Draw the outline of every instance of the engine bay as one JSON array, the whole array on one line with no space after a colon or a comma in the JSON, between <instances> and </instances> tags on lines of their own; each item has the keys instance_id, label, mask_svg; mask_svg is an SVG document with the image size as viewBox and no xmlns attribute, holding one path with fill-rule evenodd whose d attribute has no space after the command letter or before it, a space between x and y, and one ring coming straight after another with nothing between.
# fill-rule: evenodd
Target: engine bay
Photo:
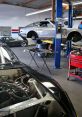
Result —
<instances>
[{"instance_id":1,"label":"engine bay","mask_svg":"<svg viewBox=\"0 0 82 117\"><path fill-rule=\"evenodd\" d=\"M1 96L0 97L0 108L2 108L6 106L13 105L11 104L19 103L19 102L27 100L31 98L36 97L38 99L42 97L44 97L42 96L46 94L42 94L42 91L41 93L37 87L37 84L35 80L28 74L24 74L24 72L20 69L11 69L9 70L0 70L0 75L1 73L0 80L0 95L3 95Z\"/></svg>"},{"instance_id":2,"label":"engine bay","mask_svg":"<svg viewBox=\"0 0 82 117\"><path fill-rule=\"evenodd\" d=\"M30 117L64 117L65 114L61 107L59 105L44 87L28 73L23 70L24 69L18 68L17 69L1 70L0 71L0 117L4 117L2 116L9 117L23 117L23 116L24 113L26 113L24 116L25 117L27 116L27 113L31 115L28 116ZM41 113L43 113L45 114L43 115L45 116L41 115ZM23 112L21 111L25 111L26 109L26 112ZM55 106L55 110L54 112L54 108ZM32 113L29 113L30 110L31 112ZM41 110L42 112L40 113ZM32 108L32 111L31 110ZM15 114L17 115L14 115ZM58 113L58 116L57 115ZM37 116L34 116L35 115Z\"/></svg>"}]
</instances>

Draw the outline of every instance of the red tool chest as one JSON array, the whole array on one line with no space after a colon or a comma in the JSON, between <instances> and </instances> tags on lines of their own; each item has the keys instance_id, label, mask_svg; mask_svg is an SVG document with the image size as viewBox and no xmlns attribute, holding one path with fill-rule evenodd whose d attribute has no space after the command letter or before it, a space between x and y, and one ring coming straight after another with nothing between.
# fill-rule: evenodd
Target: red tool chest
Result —
<instances>
[{"instance_id":1,"label":"red tool chest","mask_svg":"<svg viewBox=\"0 0 82 117\"><path fill-rule=\"evenodd\" d=\"M81 55L77 55L76 53L71 52L69 58L69 65L68 74L68 78L67 78L69 81L70 77L71 76L75 78L79 78L78 79L82 80L82 56Z\"/></svg>"}]
</instances>

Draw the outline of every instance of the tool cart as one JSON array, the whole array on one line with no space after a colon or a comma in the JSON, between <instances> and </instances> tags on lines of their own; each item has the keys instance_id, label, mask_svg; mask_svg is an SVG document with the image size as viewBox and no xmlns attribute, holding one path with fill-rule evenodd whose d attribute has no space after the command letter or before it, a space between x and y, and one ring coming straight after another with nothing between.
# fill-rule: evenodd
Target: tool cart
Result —
<instances>
[{"instance_id":1,"label":"tool cart","mask_svg":"<svg viewBox=\"0 0 82 117\"><path fill-rule=\"evenodd\" d=\"M69 59L69 63L68 76L67 80L70 80L70 76L75 77L73 78L77 78L81 80L82 80L82 51L80 48L79 50L75 50L70 53Z\"/></svg>"}]
</instances>

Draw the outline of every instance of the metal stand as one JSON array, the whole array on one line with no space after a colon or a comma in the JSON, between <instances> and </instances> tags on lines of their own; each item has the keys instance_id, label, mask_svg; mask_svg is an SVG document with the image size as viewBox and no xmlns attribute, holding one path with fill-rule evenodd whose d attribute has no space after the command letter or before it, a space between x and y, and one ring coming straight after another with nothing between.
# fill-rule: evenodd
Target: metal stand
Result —
<instances>
[{"instance_id":1,"label":"metal stand","mask_svg":"<svg viewBox=\"0 0 82 117\"><path fill-rule=\"evenodd\" d=\"M35 59L30 50L29 51L29 52L33 60L38 68L39 68L39 67ZM34 54L35 56L35 53Z\"/></svg>"},{"instance_id":2,"label":"metal stand","mask_svg":"<svg viewBox=\"0 0 82 117\"><path fill-rule=\"evenodd\" d=\"M40 68L37 63L36 59L35 58L35 54L39 54L38 53L41 55L41 54L46 52L44 51L46 50L42 49L41 50L37 48L33 48L31 49L27 49L32 58L32 59L35 63L38 68ZM40 56L42 58L43 62L44 63L42 67L43 69L44 64L45 65L48 70L48 71L51 75L51 72L48 66L44 57ZM48 52L47 49L46 51ZM34 54L32 54L33 52Z\"/></svg>"}]
</instances>

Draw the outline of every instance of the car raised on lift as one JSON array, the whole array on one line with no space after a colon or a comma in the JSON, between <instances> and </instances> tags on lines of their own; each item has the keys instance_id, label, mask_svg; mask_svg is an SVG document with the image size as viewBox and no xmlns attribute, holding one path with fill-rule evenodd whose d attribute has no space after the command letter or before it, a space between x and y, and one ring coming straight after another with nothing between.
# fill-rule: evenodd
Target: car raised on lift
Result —
<instances>
[{"instance_id":1,"label":"car raised on lift","mask_svg":"<svg viewBox=\"0 0 82 117\"><path fill-rule=\"evenodd\" d=\"M41 39L46 39L55 38L56 29L55 24L55 23L49 20L43 20L45 21L40 21L32 23L22 28L20 28L20 33L23 37L27 38L31 38L35 40L38 38ZM61 41L66 42L67 40L71 40L75 42L80 41L82 38L82 31L77 28L76 30L73 26L73 28L67 28L68 23L66 22L68 21L63 21L62 24L62 38L63 40Z\"/></svg>"}]
</instances>

